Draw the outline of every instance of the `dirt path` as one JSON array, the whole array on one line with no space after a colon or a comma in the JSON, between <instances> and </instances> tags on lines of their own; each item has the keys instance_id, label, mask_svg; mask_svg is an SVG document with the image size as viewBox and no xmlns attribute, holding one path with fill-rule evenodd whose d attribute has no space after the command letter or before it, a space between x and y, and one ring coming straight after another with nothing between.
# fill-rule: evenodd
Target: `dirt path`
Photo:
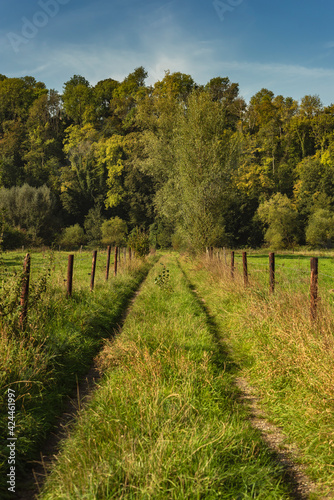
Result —
<instances>
[{"instance_id":1,"label":"dirt path","mask_svg":"<svg viewBox=\"0 0 334 500\"><path fill-rule=\"evenodd\" d=\"M310 495L317 490L317 485L305 474L303 466L297 464L298 452L298 448L286 445L286 438L281 429L269 421L260 406L260 400L255 394L255 390L247 383L245 379L238 377L235 382L241 393L240 400L248 407L250 414L250 422L252 426L260 431L263 439L267 445L275 454L277 459L284 467L287 480L293 488L292 492L293 496L296 500L305 500L309 499Z\"/></svg>"}]
</instances>

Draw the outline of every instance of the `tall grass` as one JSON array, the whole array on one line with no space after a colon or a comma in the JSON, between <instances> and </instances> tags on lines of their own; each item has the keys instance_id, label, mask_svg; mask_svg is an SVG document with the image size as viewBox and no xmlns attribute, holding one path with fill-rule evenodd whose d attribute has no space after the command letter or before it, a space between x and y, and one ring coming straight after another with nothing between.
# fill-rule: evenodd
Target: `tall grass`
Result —
<instances>
[{"instance_id":1,"label":"tall grass","mask_svg":"<svg viewBox=\"0 0 334 500\"><path fill-rule=\"evenodd\" d=\"M59 286L58 276L51 277L39 299L38 304L30 303L27 328L22 332L15 323L8 322L6 318L2 318L0 345L0 368L1 398L0 419L1 435L7 438L7 418L6 393L8 388L14 389L16 396L16 420L15 435L17 439L16 454L17 488L27 463L38 457L39 448L54 423L56 415L62 410L66 396L75 389L76 381L86 374L94 357L102 345L103 339L110 337L118 330L118 323L131 297L146 275L151 264L136 261L132 261L131 265L121 267L118 277L110 279L108 283L98 283L93 293L89 291L89 284L80 290L75 291L71 299L66 298L64 288ZM8 449L5 440L0 448L1 468L1 498L6 498L6 477ZM12 283L16 283L17 276L13 276Z\"/></svg>"},{"instance_id":2,"label":"tall grass","mask_svg":"<svg viewBox=\"0 0 334 500\"><path fill-rule=\"evenodd\" d=\"M111 342L107 342L99 357L99 364L105 376L89 407L82 411L75 427L71 430L41 495L40 500L71 499L165 499L279 499L290 498L283 471L261 440L258 433L249 426L244 408L237 398L237 391L233 383L235 367L224 350L215 340L215 330L201 304L191 291L174 257L164 261L165 269L158 264L150 273L126 321L121 334Z\"/></svg>"},{"instance_id":3,"label":"tall grass","mask_svg":"<svg viewBox=\"0 0 334 500\"><path fill-rule=\"evenodd\" d=\"M277 286L274 295L269 295L268 286L253 277L250 286L244 287L241 275L237 274L236 279L231 281L229 269L219 261L197 260L195 265L189 261L184 264L190 279L206 302L210 311L218 322L222 337L229 345L234 358L239 365L244 376L258 391L265 411L271 420L281 427L286 435L286 444L297 444L300 450L299 461L307 467L308 474L321 485L327 493L334 490L334 340L333 336L334 322L332 300L325 287L321 289L321 299L318 309L318 317L316 322L310 322L308 291L295 284L289 287Z\"/></svg>"}]
</instances>

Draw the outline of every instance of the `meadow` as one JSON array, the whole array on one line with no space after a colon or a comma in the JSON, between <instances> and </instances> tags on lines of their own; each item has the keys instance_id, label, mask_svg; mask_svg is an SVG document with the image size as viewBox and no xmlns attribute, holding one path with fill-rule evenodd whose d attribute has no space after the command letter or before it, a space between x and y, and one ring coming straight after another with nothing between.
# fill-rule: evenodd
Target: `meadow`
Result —
<instances>
[{"instance_id":1,"label":"meadow","mask_svg":"<svg viewBox=\"0 0 334 500\"><path fill-rule=\"evenodd\" d=\"M79 412L38 497L42 500L71 499L205 499L249 499L330 498L334 488L333 355L333 304L331 288L334 280L334 254L319 254L319 300L317 320L312 322L309 315L310 253L276 254L276 293L269 294L268 253L248 251L249 286L243 283L241 251L235 253L235 276L231 278L228 252L212 259L165 252L141 261L122 263L119 276L105 283L105 252L98 253L96 285L93 293L89 291L92 252L75 254L75 277L73 298L66 299L67 253L56 253L51 257L52 277L37 309L32 308L27 333L14 332L15 320L7 327L4 319L2 333L2 387L17 387L17 431L20 445L18 459L23 472L25 462L33 459L61 409L66 394L87 371L95 355L102 378L92 398ZM311 490L303 496L288 470L252 423L252 411L244 399L239 380L251 387L261 409L263 419L275 424L283 434L282 449L291 453L294 461L313 482ZM49 265L49 254L32 254L32 263L36 262L34 281L38 282ZM22 267L23 253L10 253L3 256L6 270ZM145 279L120 332L117 325L130 297Z\"/></svg>"},{"instance_id":2,"label":"meadow","mask_svg":"<svg viewBox=\"0 0 334 500\"><path fill-rule=\"evenodd\" d=\"M73 296L69 299L66 295L67 253L31 252L31 275L27 325L23 331L20 327L20 291L21 273L24 254L17 252L3 254L1 293L0 381L2 389L0 423L2 436L8 436L7 393L8 388L15 391L15 436L18 442L15 459L17 487L23 482L27 465L39 458L39 452L44 441L52 429L57 417L62 411L69 395L75 391L77 383L88 372L94 357L101 348L103 339L114 335L119 328L119 323L132 296L147 273L151 263L134 260L121 264L116 278L111 274L109 281L105 282L105 268L106 260L102 261L102 251L98 256L94 293L90 291L90 273L92 265L92 252L87 252L75 254ZM1 498L7 498L6 477L8 450L5 439L1 446Z\"/></svg>"}]
</instances>

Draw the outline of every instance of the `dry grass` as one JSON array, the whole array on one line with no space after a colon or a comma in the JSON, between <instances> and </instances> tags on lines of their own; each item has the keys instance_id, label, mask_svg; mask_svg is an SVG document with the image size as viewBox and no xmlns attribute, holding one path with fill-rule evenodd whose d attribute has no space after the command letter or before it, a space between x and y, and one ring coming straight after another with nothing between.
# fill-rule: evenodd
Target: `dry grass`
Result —
<instances>
[{"instance_id":1,"label":"dry grass","mask_svg":"<svg viewBox=\"0 0 334 500\"><path fill-rule=\"evenodd\" d=\"M282 427L289 443L296 443L301 451L301 461L308 466L308 471L313 479L317 479L331 491L334 486L334 418L334 318L330 295L322 289L318 309L317 319L314 323L310 319L309 295L303 286L291 282L289 286L279 286L273 295L269 294L268 286L263 286L264 280L252 276L249 287L245 288L242 276L237 272L233 281L230 275L230 268L219 261L203 258L192 264L188 261L185 265L191 281L205 301L210 312L218 322L223 339L227 342L245 377L257 389L266 412L275 423Z\"/></svg>"}]
</instances>

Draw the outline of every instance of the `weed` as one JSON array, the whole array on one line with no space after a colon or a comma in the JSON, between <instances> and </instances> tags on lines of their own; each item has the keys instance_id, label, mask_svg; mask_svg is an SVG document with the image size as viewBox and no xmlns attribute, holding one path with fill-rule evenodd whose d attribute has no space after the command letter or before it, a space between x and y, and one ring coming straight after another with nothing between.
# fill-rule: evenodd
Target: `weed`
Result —
<instances>
[{"instance_id":1,"label":"weed","mask_svg":"<svg viewBox=\"0 0 334 500\"><path fill-rule=\"evenodd\" d=\"M155 278L154 283L160 287L162 289L171 291L172 289L170 282L170 278L169 269L167 269L165 264L161 263L160 263L163 267L162 272Z\"/></svg>"}]
</instances>

